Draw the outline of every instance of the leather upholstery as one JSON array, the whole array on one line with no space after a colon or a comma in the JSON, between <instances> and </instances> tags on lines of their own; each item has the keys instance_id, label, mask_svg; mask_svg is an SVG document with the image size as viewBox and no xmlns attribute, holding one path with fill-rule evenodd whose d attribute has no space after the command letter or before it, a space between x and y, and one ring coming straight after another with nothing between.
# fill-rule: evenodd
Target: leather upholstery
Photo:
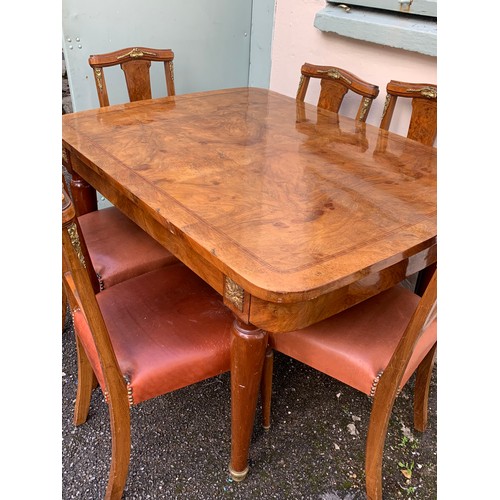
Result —
<instances>
[{"instance_id":1,"label":"leather upholstery","mask_svg":"<svg viewBox=\"0 0 500 500\"><path fill-rule=\"evenodd\" d=\"M175 257L114 206L88 213L78 218L93 265L99 279L102 288L108 288L123 281L177 261Z\"/></svg>"},{"instance_id":2,"label":"leather upholstery","mask_svg":"<svg viewBox=\"0 0 500 500\"><path fill-rule=\"evenodd\" d=\"M369 395L381 372L385 369L421 298L402 286L396 286L332 317L299 331L282 334L270 334L269 340L271 347L343 382ZM404 385L437 340L437 320L434 320L421 335L401 382L401 387Z\"/></svg>"},{"instance_id":3,"label":"leather upholstery","mask_svg":"<svg viewBox=\"0 0 500 500\"><path fill-rule=\"evenodd\" d=\"M99 292L96 296L103 315L120 368L129 386L129 401L134 404L189 385L230 370L230 344L233 315L223 304L221 296L183 264L177 263L131 279ZM82 312L77 310L74 314L74 325L103 391L105 386L97 354L88 325Z\"/></svg>"}]
</instances>

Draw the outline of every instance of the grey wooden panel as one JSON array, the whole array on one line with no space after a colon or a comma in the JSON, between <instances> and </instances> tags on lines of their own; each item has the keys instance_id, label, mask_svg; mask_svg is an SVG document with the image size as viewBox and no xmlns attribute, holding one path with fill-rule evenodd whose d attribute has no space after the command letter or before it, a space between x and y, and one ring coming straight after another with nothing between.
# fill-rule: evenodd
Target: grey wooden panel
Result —
<instances>
[{"instance_id":1,"label":"grey wooden panel","mask_svg":"<svg viewBox=\"0 0 500 500\"><path fill-rule=\"evenodd\" d=\"M63 44L74 111L99 107L93 75L88 63L88 55L107 52L130 46L147 46L155 48L171 48L175 54L175 82L177 94L214 89L247 86L249 79L251 24L252 20L252 0L213 0L206 2L195 0L149 0L142 2L127 0L116 0L103 2L99 0L64 0L62 6ZM116 68L110 76L106 75L111 104L128 101L120 69ZM153 71L153 97L166 95L162 69ZM111 96L111 89L118 91L118 97Z\"/></svg>"}]
</instances>

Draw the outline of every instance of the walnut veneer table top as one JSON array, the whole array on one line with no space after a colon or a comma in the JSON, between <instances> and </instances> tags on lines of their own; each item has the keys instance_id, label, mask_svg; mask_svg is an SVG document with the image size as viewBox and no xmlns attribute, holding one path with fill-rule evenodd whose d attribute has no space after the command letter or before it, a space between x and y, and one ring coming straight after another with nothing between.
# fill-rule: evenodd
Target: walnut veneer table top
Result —
<instances>
[{"instance_id":1,"label":"walnut veneer table top","mask_svg":"<svg viewBox=\"0 0 500 500\"><path fill-rule=\"evenodd\" d=\"M72 155L73 168L98 190L169 249L196 268L194 253L203 265L211 268L208 281L223 294L225 285L219 276L226 276L257 299L278 303L291 303L310 300L354 283L429 250L436 245L436 150L405 138L263 89L240 88L169 97L63 115L63 144Z\"/></svg>"}]
</instances>

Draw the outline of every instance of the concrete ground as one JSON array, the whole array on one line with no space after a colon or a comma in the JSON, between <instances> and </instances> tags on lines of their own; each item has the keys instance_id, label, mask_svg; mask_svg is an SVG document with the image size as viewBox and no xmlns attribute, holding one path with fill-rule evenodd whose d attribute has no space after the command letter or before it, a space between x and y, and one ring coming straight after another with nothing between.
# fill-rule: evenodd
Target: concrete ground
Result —
<instances>
[{"instance_id":1,"label":"concrete ground","mask_svg":"<svg viewBox=\"0 0 500 500\"><path fill-rule=\"evenodd\" d=\"M236 483L231 480L227 468L230 456L230 381L228 373L143 403L131 409L132 431L132 452L124 499L285 499L364 500L364 449L371 404L367 396L283 355L276 354L273 391L272 426L267 432L262 429L259 402L250 451L250 471L244 482ZM73 328L69 314L62 337L62 499L101 499L104 495L109 471L111 438L107 407L100 389L94 391L88 421L79 427L73 426L72 415L76 392L77 371ZM384 459L384 498L437 499L436 440L436 373L431 384L429 429L422 434L412 430L412 378L396 401L388 433ZM411 478L404 477L403 470L411 470Z\"/></svg>"}]
</instances>

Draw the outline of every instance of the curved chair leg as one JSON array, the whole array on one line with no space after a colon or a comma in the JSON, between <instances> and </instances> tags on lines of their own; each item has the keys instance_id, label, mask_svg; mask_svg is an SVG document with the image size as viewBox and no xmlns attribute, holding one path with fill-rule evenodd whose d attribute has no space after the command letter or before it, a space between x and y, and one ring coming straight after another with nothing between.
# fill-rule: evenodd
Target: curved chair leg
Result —
<instances>
[{"instance_id":1,"label":"curved chair leg","mask_svg":"<svg viewBox=\"0 0 500 500\"><path fill-rule=\"evenodd\" d=\"M62 288L62 327L63 331L64 329L66 318L68 303L68 302L64 286Z\"/></svg>"},{"instance_id":2,"label":"curved chair leg","mask_svg":"<svg viewBox=\"0 0 500 500\"><path fill-rule=\"evenodd\" d=\"M90 402L93 389L97 386L97 380L90 363L78 336L76 336L77 360L78 370L77 394L76 398L73 422L77 426L86 422L90 405Z\"/></svg>"},{"instance_id":3,"label":"curved chair leg","mask_svg":"<svg viewBox=\"0 0 500 500\"><path fill-rule=\"evenodd\" d=\"M109 406L112 441L112 457L109 478L105 496L105 500L121 500L127 479L130 458L131 440L130 417L130 410L127 398L115 398L115 401L109 401Z\"/></svg>"},{"instance_id":4,"label":"curved chair leg","mask_svg":"<svg viewBox=\"0 0 500 500\"><path fill-rule=\"evenodd\" d=\"M274 353L270 347L267 347L264 363L261 384L262 417L263 419L263 427L266 431L270 429L270 424L272 388L273 365Z\"/></svg>"},{"instance_id":5,"label":"curved chair leg","mask_svg":"<svg viewBox=\"0 0 500 500\"><path fill-rule=\"evenodd\" d=\"M427 426L428 416L428 402L430 383L436 355L437 344L436 342L429 352L419 365L416 377L414 395L414 425L415 429L421 432L424 432Z\"/></svg>"},{"instance_id":6,"label":"curved chair leg","mask_svg":"<svg viewBox=\"0 0 500 500\"><path fill-rule=\"evenodd\" d=\"M365 463L366 481L366 491L368 500L382 500L382 464L383 454L388 426L397 392L397 386L393 385L381 391L380 383L375 396L371 413L367 438Z\"/></svg>"}]
</instances>

